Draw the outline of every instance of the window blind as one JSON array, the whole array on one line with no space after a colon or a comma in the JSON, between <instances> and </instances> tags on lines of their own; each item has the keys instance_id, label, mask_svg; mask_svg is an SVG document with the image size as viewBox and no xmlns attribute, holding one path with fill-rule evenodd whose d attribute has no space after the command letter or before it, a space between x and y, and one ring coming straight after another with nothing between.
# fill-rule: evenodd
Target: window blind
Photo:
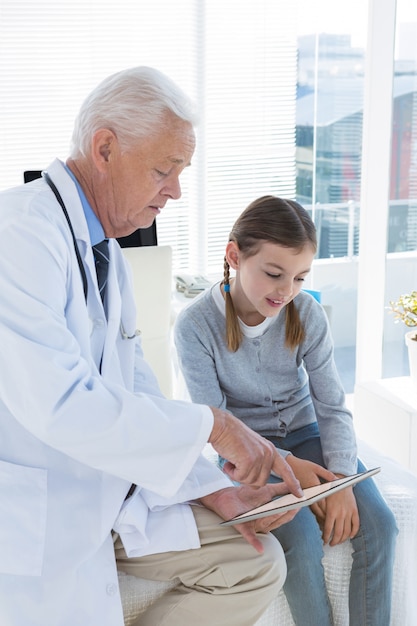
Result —
<instances>
[{"instance_id":1,"label":"window blind","mask_svg":"<svg viewBox=\"0 0 417 626\"><path fill-rule=\"evenodd\" d=\"M197 133L197 149L192 165L182 176L183 197L178 201L169 202L157 221L159 243L173 245L174 268L205 273L221 273L224 249L231 226L238 215L250 201L267 192L295 197L295 122L296 56L295 22L296 4L288 0L208 0L120 0L116 3L104 3L98 0L62 0L58 3L51 0L0 0L0 78L2 89L0 108L0 189L21 183L24 169L42 169L56 157L66 160L74 118L83 99L98 82L111 73L136 65L151 65L167 73L196 101L200 117Z\"/></svg>"}]
</instances>

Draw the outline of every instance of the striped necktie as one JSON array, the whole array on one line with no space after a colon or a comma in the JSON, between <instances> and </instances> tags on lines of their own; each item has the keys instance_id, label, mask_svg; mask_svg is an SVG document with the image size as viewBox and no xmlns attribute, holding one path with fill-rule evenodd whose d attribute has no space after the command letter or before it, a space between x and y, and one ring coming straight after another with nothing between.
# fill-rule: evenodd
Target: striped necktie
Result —
<instances>
[{"instance_id":1,"label":"striped necktie","mask_svg":"<svg viewBox=\"0 0 417 626\"><path fill-rule=\"evenodd\" d=\"M109 252L108 239L104 239L104 240L92 246L95 260L95 264L99 289L102 301L104 304L105 293L107 284L108 272L109 256Z\"/></svg>"}]
</instances>

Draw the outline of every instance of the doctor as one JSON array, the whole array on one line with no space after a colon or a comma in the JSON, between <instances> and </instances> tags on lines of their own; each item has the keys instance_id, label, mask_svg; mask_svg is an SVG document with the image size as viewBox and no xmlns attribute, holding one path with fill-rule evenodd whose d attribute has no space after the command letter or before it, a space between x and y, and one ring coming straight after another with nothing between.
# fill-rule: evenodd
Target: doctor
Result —
<instances>
[{"instance_id":1,"label":"doctor","mask_svg":"<svg viewBox=\"0 0 417 626\"><path fill-rule=\"evenodd\" d=\"M141 625L211 624L216 614L216 625L242 626L254 623L285 581L285 564L279 543L267 531L292 519L293 512L234 527L221 527L218 523L287 489L300 496L299 485L286 462L276 452L274 447L225 411L163 398L135 335L135 308L130 274L115 237L127 235L140 227L149 227L169 199L180 198L179 175L190 164L195 144L192 115L188 100L168 78L151 68L135 68L110 76L86 98L75 124L71 155L65 164L56 159L41 179L0 194L0 625L5 626L117 626L123 625L113 535L120 568L150 578L168 579L179 576L183 582L174 593L167 594L141 617ZM245 486L234 487L231 481L200 454L208 440L229 463L228 475ZM109 239L104 256L110 259L100 294L92 245ZM265 484L272 469L284 478L284 487Z\"/></svg>"}]
</instances>

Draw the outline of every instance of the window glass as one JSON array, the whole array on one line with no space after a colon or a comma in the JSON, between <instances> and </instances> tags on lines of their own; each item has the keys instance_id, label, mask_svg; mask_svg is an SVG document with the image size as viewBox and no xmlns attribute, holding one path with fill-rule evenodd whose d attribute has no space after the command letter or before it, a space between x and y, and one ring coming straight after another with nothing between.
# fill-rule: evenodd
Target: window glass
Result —
<instances>
[{"instance_id":1,"label":"window glass","mask_svg":"<svg viewBox=\"0 0 417 626\"><path fill-rule=\"evenodd\" d=\"M318 234L318 251L307 286L320 291L322 301L329 315L335 347L335 358L346 392L352 392L355 378L357 283L357 256L359 252L359 220L361 185L362 134L365 58L367 29L368 3L361 0L354 0L348 3L325 0L298 0L297 29L298 55L296 120L296 199L311 212Z\"/></svg>"},{"instance_id":2,"label":"window glass","mask_svg":"<svg viewBox=\"0 0 417 626\"><path fill-rule=\"evenodd\" d=\"M318 258L350 257L358 254L358 228L360 192L365 43L367 16L367 3L361 2L344 3L321 0L314 2L299 0L298 39L298 63L296 149L297 200L312 211L318 232Z\"/></svg>"},{"instance_id":3,"label":"window glass","mask_svg":"<svg viewBox=\"0 0 417 626\"><path fill-rule=\"evenodd\" d=\"M178 0L174 3L169 0L120 0L117 4L92 0L29 1L0 0L0 79L2 87L0 110L0 189L22 183L24 169L44 169L56 156L64 160L68 154L74 118L83 99L98 82L113 72L136 65L153 65L171 76L195 100L197 93L197 72L200 36L197 12L201 4L193 0ZM185 226L189 210L189 187L186 182L183 188L183 198L166 211L167 219L160 231L170 229L169 237L179 261L188 264L188 232Z\"/></svg>"},{"instance_id":4,"label":"window glass","mask_svg":"<svg viewBox=\"0 0 417 626\"><path fill-rule=\"evenodd\" d=\"M397 8L392 123L390 180L389 185L389 214L386 271L386 294L387 314L384 326L383 377L403 376L409 374L408 354L404 339L406 331L411 330L402 322L394 323L394 317L389 311L389 302L398 300L400 296L417 289L417 8L416 3L409 0L397 0Z\"/></svg>"},{"instance_id":5,"label":"window glass","mask_svg":"<svg viewBox=\"0 0 417 626\"><path fill-rule=\"evenodd\" d=\"M0 189L21 183L24 169L43 169L56 156L64 160L68 153L73 120L84 97L103 77L131 65L152 65L167 73L183 87L196 102L200 116L197 151L192 166L182 177L182 200L169 203L157 222L159 243L173 246L173 268L203 272L220 272L223 262L223 250L232 221L255 196L267 193L295 196L295 105L296 81L295 4L284 0L238 0L201 2L197 0L137 0L121 0L116 5L99 1L65 0L51 4L50 0L27 1L1 0L0 41L0 78L2 86L2 100L0 112Z\"/></svg>"}]
</instances>

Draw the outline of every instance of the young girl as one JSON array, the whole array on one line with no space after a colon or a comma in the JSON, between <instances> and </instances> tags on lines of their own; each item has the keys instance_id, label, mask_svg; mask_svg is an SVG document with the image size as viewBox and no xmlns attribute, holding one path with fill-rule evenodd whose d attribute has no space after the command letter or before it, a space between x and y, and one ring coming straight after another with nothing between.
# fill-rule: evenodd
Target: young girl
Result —
<instances>
[{"instance_id":1,"label":"young girl","mask_svg":"<svg viewBox=\"0 0 417 626\"><path fill-rule=\"evenodd\" d=\"M340 477L366 469L358 459L351 414L346 407L344 392L334 363L332 338L325 311L310 294L302 291L303 283L311 268L316 251L316 234L314 225L307 212L296 202L266 195L251 203L236 221L227 243L224 265L224 279L202 294L180 313L175 327L175 340L181 368L193 402L225 408L272 442L286 457L304 488L319 483L320 479L316 464L327 468ZM301 509L292 521L274 531L286 554L288 571L284 588L295 623L300 626L330 626L333 622L322 565L323 543L335 545L350 539L353 550L353 561L350 581L349 606L351 626L389 626L393 561L397 531L394 517L371 478L353 487L345 489L310 507ZM230 267L236 276L230 278Z\"/></svg>"}]
</instances>

